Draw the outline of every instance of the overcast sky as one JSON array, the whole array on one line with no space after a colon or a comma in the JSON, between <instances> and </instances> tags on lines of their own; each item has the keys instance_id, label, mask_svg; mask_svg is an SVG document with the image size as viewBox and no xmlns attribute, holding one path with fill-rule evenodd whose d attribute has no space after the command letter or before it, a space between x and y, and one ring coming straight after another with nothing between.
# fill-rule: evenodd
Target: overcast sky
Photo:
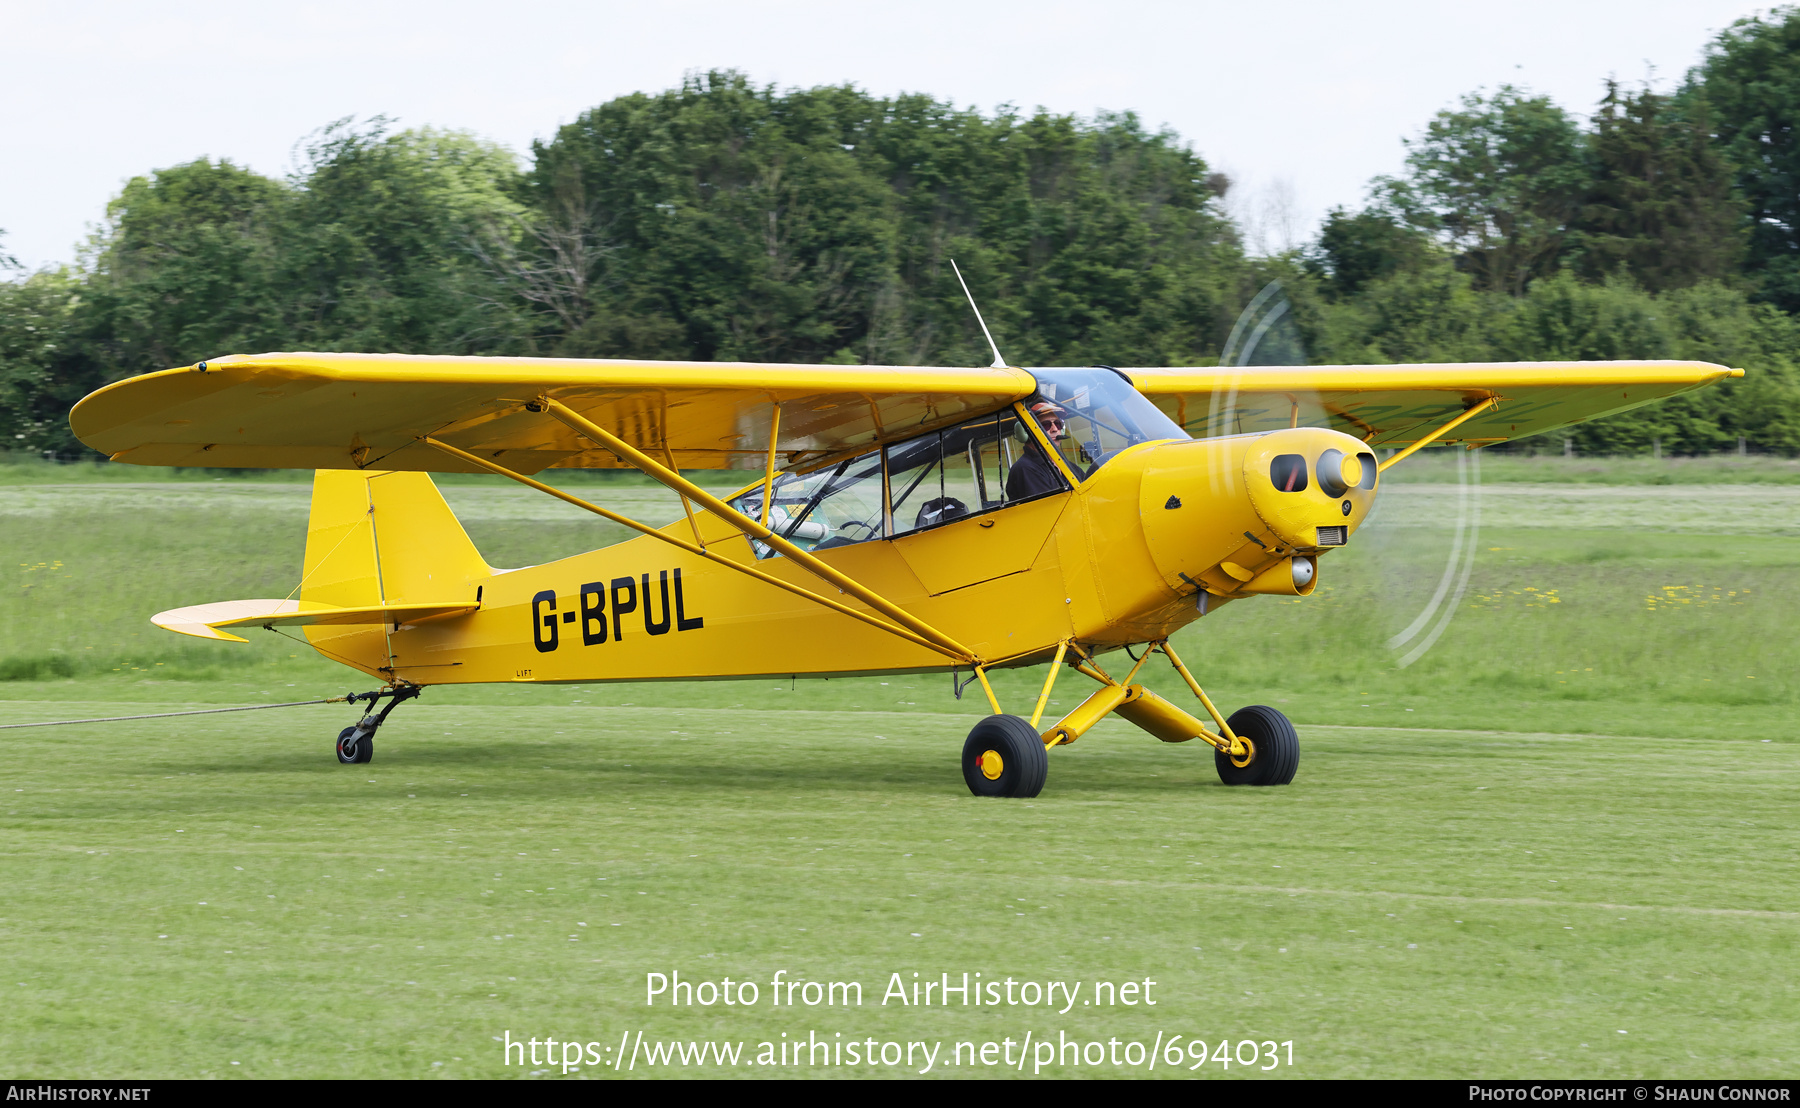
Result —
<instances>
[{"instance_id":1,"label":"overcast sky","mask_svg":"<svg viewBox=\"0 0 1800 1108\"><path fill-rule=\"evenodd\" d=\"M670 88L688 71L732 67L782 87L851 82L880 95L912 90L987 109L1003 102L1075 113L1128 109L1179 132L1203 157L1241 183L1233 202L1254 218L1268 247L1308 235L1327 207L1359 202L1369 177L1398 170L1406 137L1464 92L1512 81L1587 112L1608 76L1678 82L1716 31L1767 6L1724 0L1512 0L1506 3L1298 0L1280 4L935 0L875 4L782 0L720 2L291 0L287 2L0 0L0 56L8 82L0 119L0 246L30 266L65 261L128 177L208 154L276 175L287 170L296 139L340 116L388 114L404 124L468 129L520 152L586 108L627 92Z\"/></svg>"}]
</instances>

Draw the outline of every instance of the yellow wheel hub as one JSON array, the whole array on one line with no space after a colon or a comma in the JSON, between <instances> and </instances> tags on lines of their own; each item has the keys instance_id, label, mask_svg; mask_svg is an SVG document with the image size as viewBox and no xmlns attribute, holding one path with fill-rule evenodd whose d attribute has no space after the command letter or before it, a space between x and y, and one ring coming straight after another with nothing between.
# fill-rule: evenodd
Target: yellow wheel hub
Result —
<instances>
[{"instance_id":1,"label":"yellow wheel hub","mask_svg":"<svg viewBox=\"0 0 1800 1108\"><path fill-rule=\"evenodd\" d=\"M1002 756L996 751L990 749L984 752L978 759L978 765L984 777L989 780L996 780L1004 773L1005 765Z\"/></svg>"},{"instance_id":2,"label":"yellow wheel hub","mask_svg":"<svg viewBox=\"0 0 1800 1108\"><path fill-rule=\"evenodd\" d=\"M1227 754L1233 765L1239 768L1247 768L1255 758L1255 747L1251 740L1240 735L1238 738L1244 749L1243 755Z\"/></svg>"}]
</instances>

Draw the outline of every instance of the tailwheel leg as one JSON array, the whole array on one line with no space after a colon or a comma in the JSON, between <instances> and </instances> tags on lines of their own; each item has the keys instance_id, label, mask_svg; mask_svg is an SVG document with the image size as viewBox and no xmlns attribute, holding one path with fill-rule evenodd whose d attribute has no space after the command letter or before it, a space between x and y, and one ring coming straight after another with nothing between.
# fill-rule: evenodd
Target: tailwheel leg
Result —
<instances>
[{"instance_id":1,"label":"tailwheel leg","mask_svg":"<svg viewBox=\"0 0 1800 1108\"><path fill-rule=\"evenodd\" d=\"M400 685L393 688L358 694L352 694L346 698L348 703L368 702L369 708L357 723L342 730L335 741L338 761L344 764L364 764L372 761L374 733L400 703L420 695L423 689L414 685ZM388 704L377 713L374 708L382 698L391 698Z\"/></svg>"}]
</instances>

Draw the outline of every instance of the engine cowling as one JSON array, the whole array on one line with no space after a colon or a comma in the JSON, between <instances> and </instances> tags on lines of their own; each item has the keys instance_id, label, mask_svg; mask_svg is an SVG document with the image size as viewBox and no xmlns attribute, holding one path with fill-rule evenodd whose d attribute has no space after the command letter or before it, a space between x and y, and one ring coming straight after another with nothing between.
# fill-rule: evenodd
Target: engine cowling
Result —
<instances>
[{"instance_id":1,"label":"engine cowling","mask_svg":"<svg viewBox=\"0 0 1800 1108\"><path fill-rule=\"evenodd\" d=\"M1372 508L1379 478L1375 456L1362 442L1346 434L1323 428L1292 428L1257 434L1157 445L1145 464L1138 505L1152 558L1170 588L1191 594L1199 585L1220 596L1266 593L1306 596L1316 585L1318 555L1346 543Z\"/></svg>"}]
</instances>

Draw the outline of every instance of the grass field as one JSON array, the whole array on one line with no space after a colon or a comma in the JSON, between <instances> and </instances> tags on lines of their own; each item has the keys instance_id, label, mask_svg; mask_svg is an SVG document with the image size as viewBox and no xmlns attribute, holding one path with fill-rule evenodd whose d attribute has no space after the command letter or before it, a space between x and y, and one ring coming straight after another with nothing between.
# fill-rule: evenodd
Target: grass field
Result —
<instances>
[{"instance_id":1,"label":"grass field","mask_svg":"<svg viewBox=\"0 0 1800 1108\"><path fill-rule=\"evenodd\" d=\"M1372 524L1324 563L1320 592L1301 605L1268 598L1226 607L1177 641L1221 705L1273 702L1301 723L1302 769L1287 789L1225 789L1197 744L1168 748L1115 721L1053 755L1049 788L1031 803L967 797L955 758L978 705L950 698L947 678L434 689L383 728L371 766L337 766L329 740L354 715L340 706L2 732L11 754L1 807L0 1071L13 1076L494 1076L507 1074L495 1036L618 1043L621 1035L758 1042L800 1037L978 1043L1002 1038L1292 1040L1295 1076L1791 1076L1800 1050L1800 1004L1792 973L1800 924L1794 673L1800 491L1775 462L1704 460L1663 484L1649 461L1488 460L1477 562L1455 619L1432 651L1406 669L1385 644L1430 598L1449 557L1454 470L1430 457L1387 484ZM279 479L107 481L110 472L0 466L0 539L12 577L0 609L0 723L312 698L369 684L271 635L234 649L167 636L143 617L173 604L288 592L299 564L308 489ZM493 564L539 562L621 537L554 504L471 478L445 492ZM891 973L1045 981L1155 980L1156 1007L907 1008L878 1003ZM760 982L756 1008L644 1006L645 973ZM786 976L862 982L862 1008L770 1008L768 982ZM605 479L607 501L656 517L673 509L659 490ZM1000 675L1002 701L1020 709L1042 670ZM1106 1077L1131 1071L1108 1064L1042 1071ZM634 1075L719 1073L639 1065ZM1210 1061L1198 1075L1243 1077Z\"/></svg>"}]
</instances>

